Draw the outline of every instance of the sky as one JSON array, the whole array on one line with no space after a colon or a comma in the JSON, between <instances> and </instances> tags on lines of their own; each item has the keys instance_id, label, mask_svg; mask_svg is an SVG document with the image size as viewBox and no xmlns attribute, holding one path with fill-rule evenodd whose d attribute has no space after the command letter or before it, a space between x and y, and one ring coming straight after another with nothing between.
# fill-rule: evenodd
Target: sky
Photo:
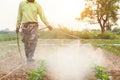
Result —
<instances>
[{"instance_id":1,"label":"sky","mask_svg":"<svg viewBox=\"0 0 120 80\"><path fill-rule=\"evenodd\" d=\"M64 25L66 27L73 29L78 29L76 30L81 29L79 30L84 29L93 29L91 28L96 29L97 29L101 28L97 25L92 26L91 24L92 27L88 27L88 23L77 22L75 19L75 18L80 16L80 14L84 8L85 4L84 6L84 0L36 0L42 7L44 11L46 17L48 21L53 27L55 27L59 25ZM1 0L0 5L0 30L2 29L9 28L11 30L15 30L16 26L16 22L18 10L19 3L24 0ZM42 27L45 27L43 23L42 23L39 18L40 28Z\"/></svg>"},{"instance_id":2,"label":"sky","mask_svg":"<svg viewBox=\"0 0 120 80\"><path fill-rule=\"evenodd\" d=\"M58 24L64 25L65 23L65 25L69 24L68 27L71 23L71 22L75 20L75 18L80 16L80 12L84 9L84 0L36 0L42 7L44 11L45 15L47 19L50 23L52 25L60 25ZM0 5L0 29L10 28L8 29L13 30L14 30L16 26L16 22L18 10L19 3L23 0L1 0ZM41 21L40 24L43 24L44 25Z\"/></svg>"}]
</instances>

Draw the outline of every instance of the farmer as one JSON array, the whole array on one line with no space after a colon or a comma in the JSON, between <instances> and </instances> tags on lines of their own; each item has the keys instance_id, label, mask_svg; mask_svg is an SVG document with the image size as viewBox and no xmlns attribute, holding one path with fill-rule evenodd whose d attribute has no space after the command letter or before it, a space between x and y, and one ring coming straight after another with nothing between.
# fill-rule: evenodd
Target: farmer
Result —
<instances>
[{"instance_id":1,"label":"farmer","mask_svg":"<svg viewBox=\"0 0 120 80\"><path fill-rule=\"evenodd\" d=\"M25 0L27 1L22 1L19 5L18 16L17 16L16 31L17 35L21 26L22 32L22 40L24 44L26 57L27 59L27 61L34 61L33 56L34 56L34 52L37 44L38 36L38 21L37 16L38 14L42 22L46 25L49 30L52 30L52 28L47 21L44 15L44 13L40 5L34 0Z\"/></svg>"}]
</instances>

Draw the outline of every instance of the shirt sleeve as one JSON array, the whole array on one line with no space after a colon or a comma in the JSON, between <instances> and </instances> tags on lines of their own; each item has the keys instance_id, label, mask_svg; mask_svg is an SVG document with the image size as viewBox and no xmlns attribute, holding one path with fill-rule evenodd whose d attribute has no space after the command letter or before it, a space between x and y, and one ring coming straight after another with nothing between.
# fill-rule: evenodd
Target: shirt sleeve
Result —
<instances>
[{"instance_id":1,"label":"shirt sleeve","mask_svg":"<svg viewBox=\"0 0 120 80\"><path fill-rule=\"evenodd\" d=\"M19 4L17 19L16 28L20 28L22 17L22 3Z\"/></svg>"},{"instance_id":2,"label":"shirt sleeve","mask_svg":"<svg viewBox=\"0 0 120 80\"><path fill-rule=\"evenodd\" d=\"M44 12L41 6L38 4L38 13L40 18L45 25L48 26L49 24L44 14Z\"/></svg>"}]
</instances>

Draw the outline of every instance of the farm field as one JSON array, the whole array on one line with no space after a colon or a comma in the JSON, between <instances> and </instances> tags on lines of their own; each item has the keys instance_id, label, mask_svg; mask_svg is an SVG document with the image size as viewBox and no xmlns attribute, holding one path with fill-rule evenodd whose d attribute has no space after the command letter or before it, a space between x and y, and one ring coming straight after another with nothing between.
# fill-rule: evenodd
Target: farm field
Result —
<instances>
[{"instance_id":1,"label":"farm field","mask_svg":"<svg viewBox=\"0 0 120 80\"><path fill-rule=\"evenodd\" d=\"M4 41L0 43L0 65L1 63L0 70L0 79L5 75L12 71L8 76L5 77L1 80L28 80L29 76L31 76L27 73L32 70L36 70L41 64L40 63L41 61L45 61L47 69L49 74L47 74L47 78L44 78L44 80L59 80L61 77L61 80L67 79L65 78L68 77L68 79L72 77L73 79L78 76L76 76L74 75L72 73L70 70L74 71L75 74L81 75L85 72L84 76L78 77L79 79L88 80L96 80L94 73L92 72L91 71L94 64L102 65L102 66L106 67L109 73L109 75L113 76L113 80L119 80L120 78L120 64L119 59L120 61L119 55L117 55L111 52L101 49L101 46L96 46L94 43L95 47L94 47L91 45L93 42L98 44L99 41L99 45L103 41L102 45L105 41L106 44L110 42L112 41L110 41L100 40L94 41L96 40L91 40L67 39L39 39L35 54L34 58L35 60L35 62L31 63L27 63L25 58L24 51L23 43L20 40L20 46L23 58L22 61L19 54L16 42L15 40L11 41ZM88 70L89 71L83 70L87 67L85 66L90 66ZM67 76L69 75L73 75L73 76L69 77ZM78 70L80 70L79 74L78 71ZM91 76L90 72L91 73L93 74ZM63 76L66 75L66 77ZM13 70L16 69L15 71ZM116 42L117 44L117 41ZM97 61L94 61L95 60Z\"/></svg>"},{"instance_id":2,"label":"farm field","mask_svg":"<svg viewBox=\"0 0 120 80\"><path fill-rule=\"evenodd\" d=\"M8 0L2 0L0 4L1 12L0 19L0 80L120 80L120 0L26 0L22 1L18 0L14 1Z\"/></svg>"}]
</instances>

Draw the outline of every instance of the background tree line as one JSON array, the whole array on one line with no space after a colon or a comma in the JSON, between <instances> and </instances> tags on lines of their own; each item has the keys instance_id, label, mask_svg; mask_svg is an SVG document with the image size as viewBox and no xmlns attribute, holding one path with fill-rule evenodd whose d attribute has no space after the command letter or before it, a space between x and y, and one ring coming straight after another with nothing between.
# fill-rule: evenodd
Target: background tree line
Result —
<instances>
[{"instance_id":1,"label":"background tree line","mask_svg":"<svg viewBox=\"0 0 120 80\"><path fill-rule=\"evenodd\" d=\"M92 20L93 22L93 23L97 21L97 22L100 26L102 35L105 31L105 27L106 28L109 30L110 30L112 26L117 25L117 20L119 19L118 14L119 16L118 12L120 8L120 3L119 5L120 1L120 0L85 0L85 8L81 14L80 16L80 20L84 20L86 17Z\"/></svg>"}]
</instances>

